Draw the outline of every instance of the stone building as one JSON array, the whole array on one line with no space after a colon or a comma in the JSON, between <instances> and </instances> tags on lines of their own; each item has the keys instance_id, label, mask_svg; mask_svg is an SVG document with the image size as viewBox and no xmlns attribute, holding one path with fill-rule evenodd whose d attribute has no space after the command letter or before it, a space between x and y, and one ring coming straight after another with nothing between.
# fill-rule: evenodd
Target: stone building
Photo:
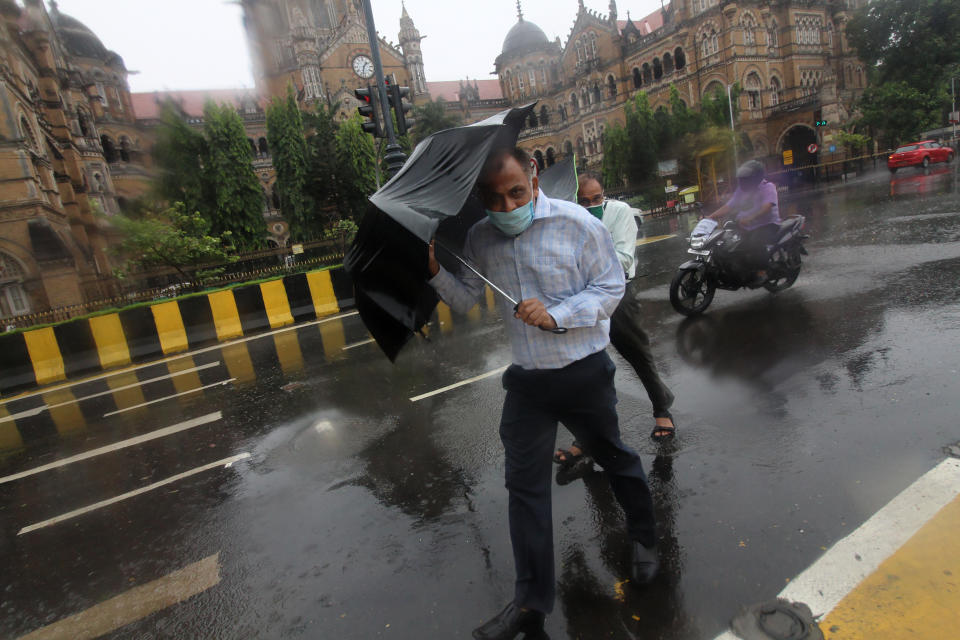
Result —
<instances>
[{"instance_id":1,"label":"stone building","mask_svg":"<svg viewBox=\"0 0 960 640\"><path fill-rule=\"evenodd\" d=\"M544 167L575 151L581 164L596 165L602 161L602 134L607 125L624 121L624 104L638 92L646 92L653 108L668 107L670 84L676 86L685 105L699 105L703 97L734 83L740 84L738 132L748 138L757 157L766 157L772 167L783 161L783 151L792 151L795 164L813 163L822 157L820 150L808 153L811 144L823 145L849 119L853 103L865 87L865 71L846 41L845 24L861 0L779 0L775 2L698 0L677 0L640 20L619 20L616 2L611 1L606 15L588 9L582 1L565 43L550 39L539 27L524 18L518 2L518 20L508 33L494 65L504 99L514 106L538 99L537 113L521 136L521 142ZM817 120L826 122L826 127L815 127Z\"/></svg>"},{"instance_id":2,"label":"stone building","mask_svg":"<svg viewBox=\"0 0 960 640\"><path fill-rule=\"evenodd\" d=\"M23 7L10 0L0 0L0 317L20 315L57 306L76 305L114 293L108 253L109 216L117 213L121 197L134 197L147 188L147 142L134 117L123 58L106 48L93 32L78 21L61 13L52 1L49 12L40 0L24 0Z\"/></svg>"}]
</instances>

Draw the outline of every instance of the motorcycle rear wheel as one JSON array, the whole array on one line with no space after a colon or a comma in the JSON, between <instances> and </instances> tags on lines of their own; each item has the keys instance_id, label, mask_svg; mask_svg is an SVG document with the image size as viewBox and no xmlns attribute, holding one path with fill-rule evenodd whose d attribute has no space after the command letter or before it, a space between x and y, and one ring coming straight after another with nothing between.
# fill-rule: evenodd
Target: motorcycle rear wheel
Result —
<instances>
[{"instance_id":1,"label":"motorcycle rear wheel","mask_svg":"<svg viewBox=\"0 0 960 640\"><path fill-rule=\"evenodd\" d=\"M678 271L673 278L670 285L670 303L677 312L688 317L698 315L707 309L711 303L715 293L716 285L713 281L706 277L703 272L694 270Z\"/></svg>"},{"instance_id":2,"label":"motorcycle rear wheel","mask_svg":"<svg viewBox=\"0 0 960 640\"><path fill-rule=\"evenodd\" d=\"M781 273L780 277L773 279L773 278L764 283L762 286L772 293L775 293L786 289L793 285L799 275L801 268L801 257L798 249L792 247L790 250L779 248L773 253L770 260L771 267Z\"/></svg>"}]
</instances>

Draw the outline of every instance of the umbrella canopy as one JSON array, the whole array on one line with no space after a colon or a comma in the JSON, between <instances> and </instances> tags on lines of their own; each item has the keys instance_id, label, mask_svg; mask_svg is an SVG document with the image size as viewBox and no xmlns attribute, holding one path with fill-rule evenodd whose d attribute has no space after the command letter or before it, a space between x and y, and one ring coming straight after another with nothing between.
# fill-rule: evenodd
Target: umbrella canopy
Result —
<instances>
[{"instance_id":1,"label":"umbrella canopy","mask_svg":"<svg viewBox=\"0 0 960 640\"><path fill-rule=\"evenodd\" d=\"M480 122L435 133L420 143L400 171L374 195L344 263L354 282L358 312L372 336L390 360L394 361L403 346L429 320L439 297L428 283L428 243L436 234L449 248L460 249L471 226L484 215L483 207L473 193L475 183L490 152L498 148L515 146L520 131L534 104L509 109ZM458 266L454 257L438 250L436 259L454 272Z\"/></svg>"},{"instance_id":2,"label":"umbrella canopy","mask_svg":"<svg viewBox=\"0 0 960 640\"><path fill-rule=\"evenodd\" d=\"M575 156L571 155L546 169L539 175L539 187L549 198L577 202L578 183Z\"/></svg>"}]
</instances>

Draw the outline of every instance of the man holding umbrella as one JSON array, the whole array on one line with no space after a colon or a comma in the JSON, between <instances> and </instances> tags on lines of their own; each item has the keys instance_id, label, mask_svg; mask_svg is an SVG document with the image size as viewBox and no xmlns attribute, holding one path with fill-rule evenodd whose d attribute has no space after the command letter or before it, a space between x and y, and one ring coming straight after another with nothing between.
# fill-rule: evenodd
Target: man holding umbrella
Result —
<instances>
[{"instance_id":1,"label":"man holding umbrella","mask_svg":"<svg viewBox=\"0 0 960 640\"><path fill-rule=\"evenodd\" d=\"M511 342L513 363L502 376L506 395L499 430L505 451L510 530L516 570L515 599L499 614L474 631L474 638L506 640L523 633L536 637L554 604L555 590L551 497L551 462L558 422L563 422L608 474L615 495L626 515L628 533L634 542L631 578L636 585L650 582L658 567L652 499L639 456L621 441L616 410L615 366L604 350L609 341L610 318L624 293L624 272L616 257L611 238L602 223L574 203L549 199L540 191L529 156L521 149L498 149L489 154L476 185L487 215L469 230L464 248L465 258L520 301L516 306L502 301L503 316ZM459 311L468 312L484 292L484 280L470 272L455 276L438 265L431 245L429 256L430 283L447 304Z\"/></svg>"}]
</instances>

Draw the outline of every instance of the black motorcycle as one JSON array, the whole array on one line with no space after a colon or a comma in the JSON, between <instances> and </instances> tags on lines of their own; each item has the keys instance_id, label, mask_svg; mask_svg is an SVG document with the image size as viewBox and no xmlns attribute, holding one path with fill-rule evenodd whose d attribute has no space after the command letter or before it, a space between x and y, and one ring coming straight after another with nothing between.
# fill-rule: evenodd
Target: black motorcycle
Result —
<instances>
[{"instance_id":1,"label":"black motorcycle","mask_svg":"<svg viewBox=\"0 0 960 640\"><path fill-rule=\"evenodd\" d=\"M802 242L810 236L801 234L806 218L797 215L781 222L773 245L768 246L769 256L765 280L756 282L756 272L745 268L740 249L743 240L742 232L736 223L731 221L720 227L713 220L702 219L690 236L688 253L695 257L680 266L670 285L670 301L676 311L687 316L697 315L705 311L712 301L717 288L728 290L764 288L773 293L786 289L796 281L801 269L801 255L808 255Z\"/></svg>"}]
</instances>

